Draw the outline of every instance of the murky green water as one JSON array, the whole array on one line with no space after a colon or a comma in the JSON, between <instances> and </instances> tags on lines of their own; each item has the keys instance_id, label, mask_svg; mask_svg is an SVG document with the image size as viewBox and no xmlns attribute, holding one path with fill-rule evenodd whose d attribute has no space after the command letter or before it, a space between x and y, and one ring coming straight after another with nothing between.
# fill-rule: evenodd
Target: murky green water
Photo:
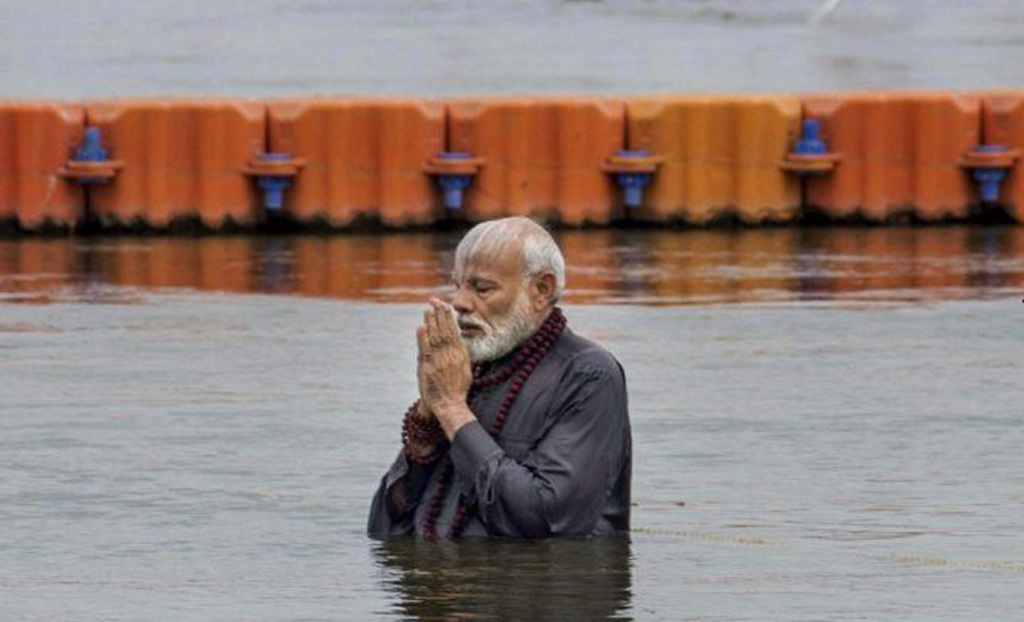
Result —
<instances>
[{"instance_id":1,"label":"murky green water","mask_svg":"<svg viewBox=\"0 0 1024 622\"><path fill-rule=\"evenodd\" d=\"M1013 620L1024 605L1024 494L1021 345L1024 341L1024 231L1012 227L712 232L597 231L562 234L570 266L567 312L572 327L610 347L628 370L635 449L633 537L630 542L424 544L371 542L363 534L368 499L398 446L398 420L415 394L413 333L423 296L443 290L455 236L416 235L267 238L0 240L0 601L6 620L388 619L901 620Z\"/></svg>"}]
</instances>

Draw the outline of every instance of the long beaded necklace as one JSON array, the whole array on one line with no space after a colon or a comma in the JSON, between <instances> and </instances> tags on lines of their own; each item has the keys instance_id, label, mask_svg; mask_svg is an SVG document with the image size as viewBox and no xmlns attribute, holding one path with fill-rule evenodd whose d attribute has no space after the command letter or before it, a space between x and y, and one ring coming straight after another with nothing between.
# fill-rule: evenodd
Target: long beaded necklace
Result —
<instances>
[{"instance_id":1,"label":"long beaded necklace","mask_svg":"<svg viewBox=\"0 0 1024 622\"><path fill-rule=\"evenodd\" d=\"M499 385L512 378L510 385L489 429L489 434L497 441L509 412L523 386L538 364L547 354L566 326L566 320L560 308L556 307L532 337L516 350L510 362L492 373L484 375L483 365L475 365L469 395L470 400L483 389ZM438 487L428 507L424 527L424 538L432 540L437 539L436 523L454 473L454 466L450 456L446 456ZM458 539L469 518L469 508L460 500L448 535L448 539Z\"/></svg>"}]
</instances>

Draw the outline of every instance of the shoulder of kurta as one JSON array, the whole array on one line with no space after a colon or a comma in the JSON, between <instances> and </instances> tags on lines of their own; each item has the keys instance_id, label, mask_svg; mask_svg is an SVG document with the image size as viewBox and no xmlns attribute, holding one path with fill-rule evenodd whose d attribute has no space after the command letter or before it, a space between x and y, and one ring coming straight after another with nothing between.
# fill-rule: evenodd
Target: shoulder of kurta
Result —
<instances>
[{"instance_id":1,"label":"shoulder of kurta","mask_svg":"<svg viewBox=\"0 0 1024 622\"><path fill-rule=\"evenodd\" d=\"M566 371L570 373L587 374L596 374L605 375L610 378L619 379L624 379L624 373L621 365L618 361L608 350L589 340L573 335L573 344L564 351Z\"/></svg>"}]
</instances>

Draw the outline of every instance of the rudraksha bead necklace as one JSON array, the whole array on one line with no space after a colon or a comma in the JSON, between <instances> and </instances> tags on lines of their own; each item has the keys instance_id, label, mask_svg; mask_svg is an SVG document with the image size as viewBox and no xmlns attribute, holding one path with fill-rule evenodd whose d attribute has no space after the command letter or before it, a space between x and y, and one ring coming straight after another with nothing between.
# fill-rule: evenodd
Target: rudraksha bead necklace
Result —
<instances>
[{"instance_id":1,"label":"rudraksha bead necklace","mask_svg":"<svg viewBox=\"0 0 1024 622\"><path fill-rule=\"evenodd\" d=\"M404 416L402 428L402 442L406 458L411 461L424 466L431 464L444 454L447 448L447 440L443 431L436 418L432 417L425 419L416 414L421 400L417 400L410 407ZM415 447L434 447L432 452L425 456L418 454L411 448Z\"/></svg>"}]
</instances>

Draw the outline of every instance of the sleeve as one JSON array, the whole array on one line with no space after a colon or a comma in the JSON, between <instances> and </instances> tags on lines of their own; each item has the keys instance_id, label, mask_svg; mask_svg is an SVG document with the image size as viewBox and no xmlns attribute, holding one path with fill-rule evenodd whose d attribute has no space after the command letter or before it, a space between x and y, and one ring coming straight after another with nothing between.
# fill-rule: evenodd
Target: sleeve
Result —
<instances>
[{"instance_id":1,"label":"sleeve","mask_svg":"<svg viewBox=\"0 0 1024 622\"><path fill-rule=\"evenodd\" d=\"M415 511L421 500L434 467L418 465L408 460L401 449L396 459L382 479L372 501L367 527L368 536L376 538L413 534L415 530L414 521Z\"/></svg>"},{"instance_id":2,"label":"sleeve","mask_svg":"<svg viewBox=\"0 0 1024 622\"><path fill-rule=\"evenodd\" d=\"M452 445L452 458L467 497L476 501L479 516L490 535L509 537L585 536L591 534L604 508L613 474L618 472L626 452L625 445L628 427L625 381L620 368L615 362L576 371L560 384L560 393L552 407L553 424L520 463L509 457L479 423L466 424L457 434Z\"/></svg>"}]
</instances>

